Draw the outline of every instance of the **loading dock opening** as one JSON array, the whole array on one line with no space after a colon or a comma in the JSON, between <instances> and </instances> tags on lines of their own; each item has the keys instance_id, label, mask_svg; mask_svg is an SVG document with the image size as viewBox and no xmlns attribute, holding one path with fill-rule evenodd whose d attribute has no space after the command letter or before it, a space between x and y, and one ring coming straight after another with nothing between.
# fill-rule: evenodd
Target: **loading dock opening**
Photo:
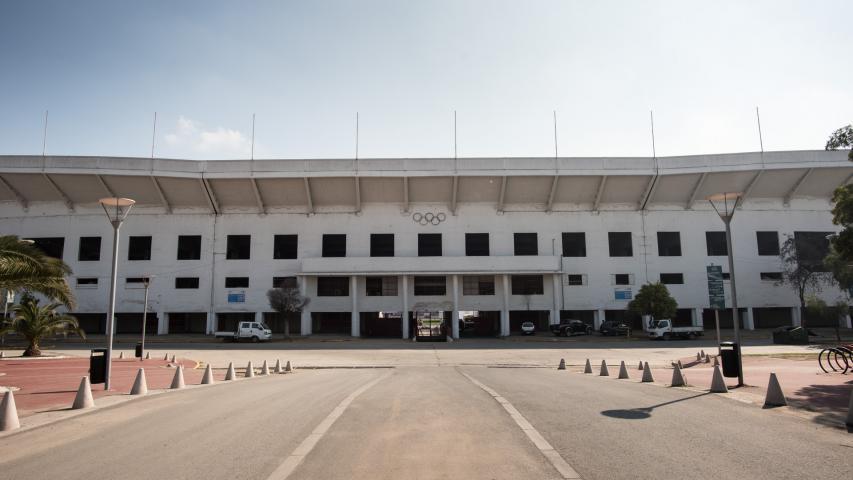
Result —
<instances>
[{"instance_id":1,"label":"loading dock opening","mask_svg":"<svg viewBox=\"0 0 853 480\"><path fill-rule=\"evenodd\" d=\"M168 333L206 333L207 316L206 312L169 312L167 316L169 323ZM151 332L150 327L147 326L148 331Z\"/></svg>"},{"instance_id":2,"label":"loading dock opening","mask_svg":"<svg viewBox=\"0 0 853 480\"><path fill-rule=\"evenodd\" d=\"M283 319L281 312L264 312L263 317L265 322L270 328L273 333L278 334L285 334L285 317L286 321L289 325L289 331L290 335L297 335L301 334L301 314L298 312L292 312L285 314Z\"/></svg>"},{"instance_id":3,"label":"loading dock opening","mask_svg":"<svg viewBox=\"0 0 853 480\"><path fill-rule=\"evenodd\" d=\"M312 332L315 334L328 334L351 335L351 312L312 312Z\"/></svg>"},{"instance_id":4,"label":"loading dock opening","mask_svg":"<svg viewBox=\"0 0 853 480\"><path fill-rule=\"evenodd\" d=\"M510 311L510 332L513 334L517 334L521 333L521 324L528 321L533 322L537 333L550 333L550 329L549 320L550 312L546 310L518 310L516 311Z\"/></svg>"},{"instance_id":5,"label":"loading dock opening","mask_svg":"<svg viewBox=\"0 0 853 480\"><path fill-rule=\"evenodd\" d=\"M473 311L471 312L463 312L462 319L459 320L459 327L460 337L466 338L481 337L496 337L500 335L500 311Z\"/></svg>"},{"instance_id":6,"label":"loading dock opening","mask_svg":"<svg viewBox=\"0 0 853 480\"><path fill-rule=\"evenodd\" d=\"M361 335L365 337L384 338L402 338L402 333L401 312L360 312L360 323Z\"/></svg>"}]
</instances>

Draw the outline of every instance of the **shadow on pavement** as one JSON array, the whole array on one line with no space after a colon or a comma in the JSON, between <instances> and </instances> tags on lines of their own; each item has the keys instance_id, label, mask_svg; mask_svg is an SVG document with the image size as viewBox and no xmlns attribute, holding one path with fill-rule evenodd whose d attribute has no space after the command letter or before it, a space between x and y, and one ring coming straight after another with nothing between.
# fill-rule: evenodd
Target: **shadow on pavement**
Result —
<instances>
[{"instance_id":1,"label":"shadow on pavement","mask_svg":"<svg viewBox=\"0 0 853 480\"><path fill-rule=\"evenodd\" d=\"M646 407L630 409L622 409L606 410L601 412L602 415L613 418L632 420L639 420L646 419L651 417L651 413L654 409L672 404L689 400L708 395L711 393L709 392L699 394Z\"/></svg>"},{"instance_id":2,"label":"shadow on pavement","mask_svg":"<svg viewBox=\"0 0 853 480\"><path fill-rule=\"evenodd\" d=\"M795 391L796 398L788 398L789 405L818 413L812 420L818 424L837 427L845 424L847 408L850 402L851 390L853 390L853 379L841 384L829 385L810 385ZM852 428L848 426L848 431Z\"/></svg>"}]
</instances>

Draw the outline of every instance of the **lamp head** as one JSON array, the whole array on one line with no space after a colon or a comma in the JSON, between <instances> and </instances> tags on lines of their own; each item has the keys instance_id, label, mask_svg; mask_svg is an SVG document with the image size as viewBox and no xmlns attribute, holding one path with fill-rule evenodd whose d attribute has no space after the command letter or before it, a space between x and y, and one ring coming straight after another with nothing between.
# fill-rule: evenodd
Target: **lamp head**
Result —
<instances>
[{"instance_id":1,"label":"lamp head","mask_svg":"<svg viewBox=\"0 0 853 480\"><path fill-rule=\"evenodd\" d=\"M742 192L726 192L711 195L706 198L720 217L724 220L730 220L733 215L736 208L743 197Z\"/></svg>"},{"instance_id":2,"label":"lamp head","mask_svg":"<svg viewBox=\"0 0 853 480\"><path fill-rule=\"evenodd\" d=\"M126 218L134 204L136 203L135 200L127 198L111 197L107 197L99 199L99 202L107 215L111 223L121 222Z\"/></svg>"}]
</instances>

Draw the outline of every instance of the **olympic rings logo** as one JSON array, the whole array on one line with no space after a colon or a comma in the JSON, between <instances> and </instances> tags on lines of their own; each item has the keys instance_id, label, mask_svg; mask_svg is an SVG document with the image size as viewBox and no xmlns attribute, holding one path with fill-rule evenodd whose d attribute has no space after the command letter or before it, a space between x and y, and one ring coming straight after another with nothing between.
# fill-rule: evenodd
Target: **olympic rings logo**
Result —
<instances>
[{"instance_id":1,"label":"olympic rings logo","mask_svg":"<svg viewBox=\"0 0 853 480\"><path fill-rule=\"evenodd\" d=\"M412 220L417 223L424 226L429 225L438 225L442 222L446 220L446 214L442 212L435 214L431 212L425 213L421 213L417 212L412 215Z\"/></svg>"}]
</instances>

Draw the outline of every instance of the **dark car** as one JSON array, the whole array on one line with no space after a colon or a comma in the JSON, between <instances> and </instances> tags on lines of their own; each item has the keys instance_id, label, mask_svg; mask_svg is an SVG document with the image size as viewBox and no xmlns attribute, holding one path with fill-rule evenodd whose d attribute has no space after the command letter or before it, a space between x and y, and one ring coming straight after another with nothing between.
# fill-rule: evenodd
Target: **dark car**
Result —
<instances>
[{"instance_id":1,"label":"dark car","mask_svg":"<svg viewBox=\"0 0 853 480\"><path fill-rule=\"evenodd\" d=\"M586 324L579 320L565 320L559 324L554 324L549 327L555 336L570 336L576 334L591 334L593 330L593 327Z\"/></svg>"},{"instance_id":2,"label":"dark car","mask_svg":"<svg viewBox=\"0 0 853 480\"><path fill-rule=\"evenodd\" d=\"M625 335L630 334L631 327L625 323L613 321L606 321L602 323L599 329L599 333L603 335L608 336Z\"/></svg>"}]
</instances>

